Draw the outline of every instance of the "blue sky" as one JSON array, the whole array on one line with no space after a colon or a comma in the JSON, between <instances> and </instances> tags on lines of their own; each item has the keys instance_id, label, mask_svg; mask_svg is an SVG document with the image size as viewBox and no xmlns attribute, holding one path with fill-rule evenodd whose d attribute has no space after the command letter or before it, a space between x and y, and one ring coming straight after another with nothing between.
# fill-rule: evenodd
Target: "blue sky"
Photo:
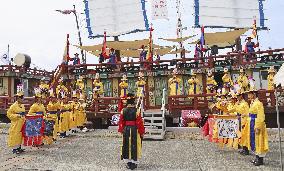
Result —
<instances>
[{"instance_id":1,"label":"blue sky","mask_svg":"<svg viewBox=\"0 0 284 171\"><path fill-rule=\"evenodd\" d=\"M78 40L75 22L75 17L72 15L63 15L54 11L57 9L72 9L74 3L77 7L77 11L83 13L84 7L83 0L4 0L0 0L1 4L0 9L0 20L1 24L0 41L0 54L6 53L8 44L10 44L10 57L14 57L18 53L26 53L32 57L32 62L41 68L52 70L61 62L66 40L66 34L70 33L70 42L73 44L78 44ZM276 48L280 48L284 47L282 42L284 39L283 25L284 19L282 18L284 6L284 0L266 0L264 4L266 19L267 17L266 26L271 30L267 31L261 31L259 35L261 49L268 49L268 47ZM169 20L156 20L152 22L154 26L154 41L163 45L173 45L166 42L159 41L157 38L162 37L173 38L176 34L176 17L175 0L168 0ZM193 21L193 4L187 0L181 0L182 4L182 14L183 26L190 28L184 31L183 35L185 36L199 33L201 31L192 29ZM79 18L84 45L91 45L101 43L103 39L88 39L88 34L86 29L85 15L80 13ZM134 34L120 37L120 40L128 40L148 38L149 34L146 32ZM87 58L88 63L97 63L97 58L88 53ZM147 1L148 16L150 19L150 5ZM71 48L71 54L80 51L75 48ZM192 47L188 45L186 47L189 51ZM205 30L211 33L212 30Z\"/></svg>"}]
</instances>

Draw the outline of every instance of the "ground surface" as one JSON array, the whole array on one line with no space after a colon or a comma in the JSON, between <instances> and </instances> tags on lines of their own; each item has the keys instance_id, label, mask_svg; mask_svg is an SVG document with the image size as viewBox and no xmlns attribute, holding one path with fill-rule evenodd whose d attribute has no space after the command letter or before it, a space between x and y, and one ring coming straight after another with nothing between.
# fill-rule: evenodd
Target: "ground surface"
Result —
<instances>
[{"instance_id":1,"label":"ground surface","mask_svg":"<svg viewBox=\"0 0 284 171\"><path fill-rule=\"evenodd\" d=\"M0 134L0 170L65 170L125 170L125 164L121 161L119 156L120 152L120 146L121 140L116 133L108 130L97 130L85 133L77 133L65 139L59 139L55 144L48 146L44 146L40 148L26 148L26 152L20 156L12 155L6 144L7 135L3 128ZM192 136L176 136L175 139L169 139L162 141L143 141L143 157L139 165L137 170L199 170L234 170L238 171L253 170L273 171L280 170L278 162L279 157L278 148L278 143L274 142L270 142L270 151L265 160L265 166L255 167L249 162L253 157L252 155L248 156L240 156L237 151L225 148L222 149L217 147L216 144L211 143L206 140L195 140L197 138Z\"/></svg>"}]
</instances>

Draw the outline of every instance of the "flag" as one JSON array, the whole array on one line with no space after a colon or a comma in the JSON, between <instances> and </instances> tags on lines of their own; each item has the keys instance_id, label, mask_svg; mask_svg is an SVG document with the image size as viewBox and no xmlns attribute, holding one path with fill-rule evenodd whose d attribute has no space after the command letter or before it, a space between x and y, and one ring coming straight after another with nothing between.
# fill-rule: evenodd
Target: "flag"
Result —
<instances>
[{"instance_id":1,"label":"flag","mask_svg":"<svg viewBox=\"0 0 284 171\"><path fill-rule=\"evenodd\" d=\"M104 37L102 50L102 54L104 58L104 59L108 59L109 57L107 54L106 48L107 50L106 39L106 32L104 32Z\"/></svg>"},{"instance_id":2,"label":"flag","mask_svg":"<svg viewBox=\"0 0 284 171\"><path fill-rule=\"evenodd\" d=\"M56 11L61 13L62 14L66 14L64 15L74 13L77 11L73 10L57 10Z\"/></svg>"},{"instance_id":3,"label":"flag","mask_svg":"<svg viewBox=\"0 0 284 171\"><path fill-rule=\"evenodd\" d=\"M63 56L63 62L66 63L67 62L68 64L69 59L70 61L69 52L69 44L70 46L69 39L69 34L67 34L67 37L66 44Z\"/></svg>"},{"instance_id":4,"label":"flag","mask_svg":"<svg viewBox=\"0 0 284 171\"><path fill-rule=\"evenodd\" d=\"M256 19L254 19L254 22L252 28L252 33L251 37L254 38L258 37L257 36L257 30L256 23Z\"/></svg>"},{"instance_id":5,"label":"flag","mask_svg":"<svg viewBox=\"0 0 284 171\"><path fill-rule=\"evenodd\" d=\"M153 45L152 34L153 29L154 30L151 26L150 31L150 35L149 39L148 48L146 59L148 61L152 61L153 55Z\"/></svg>"},{"instance_id":6,"label":"flag","mask_svg":"<svg viewBox=\"0 0 284 171\"><path fill-rule=\"evenodd\" d=\"M152 3L152 18L153 20L160 19L167 19L168 21L168 13L167 4L167 0L153 0Z\"/></svg>"},{"instance_id":7,"label":"flag","mask_svg":"<svg viewBox=\"0 0 284 171\"><path fill-rule=\"evenodd\" d=\"M1 61L6 65L8 65L10 61L9 60L8 52L7 52L2 55L1 56Z\"/></svg>"},{"instance_id":8,"label":"flag","mask_svg":"<svg viewBox=\"0 0 284 171\"><path fill-rule=\"evenodd\" d=\"M204 51L205 50L204 45L205 47L205 43L204 30L204 26L201 27L201 32L200 43L201 51Z\"/></svg>"}]
</instances>

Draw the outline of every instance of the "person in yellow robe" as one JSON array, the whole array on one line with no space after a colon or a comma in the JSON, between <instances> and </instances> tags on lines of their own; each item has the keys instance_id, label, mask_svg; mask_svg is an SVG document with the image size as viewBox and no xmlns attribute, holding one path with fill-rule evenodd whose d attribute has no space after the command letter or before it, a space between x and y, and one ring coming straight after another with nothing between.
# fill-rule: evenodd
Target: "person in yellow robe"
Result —
<instances>
[{"instance_id":1,"label":"person in yellow robe","mask_svg":"<svg viewBox=\"0 0 284 171\"><path fill-rule=\"evenodd\" d=\"M123 97L121 98L126 97L127 97L128 91L127 75L125 74L123 74L123 78L120 80L122 81L119 85L119 86L121 90L120 97Z\"/></svg>"},{"instance_id":2,"label":"person in yellow robe","mask_svg":"<svg viewBox=\"0 0 284 171\"><path fill-rule=\"evenodd\" d=\"M77 132L76 129L77 125L78 127L77 123L78 115L78 101L76 93L76 91L73 91L72 100L70 103L70 111L71 109L69 120L69 129L73 130L72 131L72 133L76 133Z\"/></svg>"},{"instance_id":3,"label":"person in yellow robe","mask_svg":"<svg viewBox=\"0 0 284 171\"><path fill-rule=\"evenodd\" d=\"M228 93L229 93L231 88L233 85L233 81L232 81L230 73L228 72L228 68L224 68L224 74L222 78L223 84L223 86L227 92Z\"/></svg>"},{"instance_id":4,"label":"person in yellow robe","mask_svg":"<svg viewBox=\"0 0 284 171\"><path fill-rule=\"evenodd\" d=\"M137 89L136 96L139 97L145 97L145 89L146 81L144 79L144 74L141 72L139 72L138 82L137 80L136 83Z\"/></svg>"},{"instance_id":5,"label":"person in yellow robe","mask_svg":"<svg viewBox=\"0 0 284 171\"><path fill-rule=\"evenodd\" d=\"M103 88L103 84L100 80L99 73L96 73L95 80L94 78L93 85L94 89L93 90L93 98L97 98L103 95L104 91Z\"/></svg>"},{"instance_id":6,"label":"person in yellow robe","mask_svg":"<svg viewBox=\"0 0 284 171\"><path fill-rule=\"evenodd\" d=\"M247 147L246 143L245 143L248 138L249 135L245 132L245 126L247 123L249 111L249 105L244 99L245 92L239 92L238 94L237 92L238 103L237 101L236 111L240 119L240 127L241 135L240 142L239 144L242 149L240 152L240 154L244 155L248 155L249 153L248 147Z\"/></svg>"},{"instance_id":7,"label":"person in yellow robe","mask_svg":"<svg viewBox=\"0 0 284 171\"><path fill-rule=\"evenodd\" d=\"M17 88L18 91L16 95L16 102L10 106L10 107L7 112L7 116L11 121L11 125L8 132L8 146L11 148L13 148L12 153L17 154L24 152L24 149L21 148L21 143L22 145L23 138L21 130L25 120L25 108L23 104L23 99L24 95L22 89L23 91L23 87L22 85L18 85Z\"/></svg>"},{"instance_id":8,"label":"person in yellow robe","mask_svg":"<svg viewBox=\"0 0 284 171\"><path fill-rule=\"evenodd\" d=\"M215 93L216 91L217 83L214 78L214 76L212 72L213 71L208 71L207 76L206 85L206 89L208 94L211 93Z\"/></svg>"},{"instance_id":9,"label":"person in yellow robe","mask_svg":"<svg viewBox=\"0 0 284 171\"><path fill-rule=\"evenodd\" d=\"M79 116L77 122L78 122L77 126L78 125L80 129L84 132L87 132L88 129L83 125L87 122L86 111L85 112L86 105L84 96L81 96L79 100L79 103L77 107L78 107L78 112Z\"/></svg>"},{"instance_id":10,"label":"person in yellow robe","mask_svg":"<svg viewBox=\"0 0 284 171\"><path fill-rule=\"evenodd\" d=\"M242 93L248 90L249 83L248 78L245 73L244 71L245 70L241 68L240 70L240 74L237 80L237 82L240 88L240 92Z\"/></svg>"},{"instance_id":11,"label":"person in yellow robe","mask_svg":"<svg viewBox=\"0 0 284 171\"><path fill-rule=\"evenodd\" d=\"M63 96L61 95L59 94L64 94L64 97L68 91L68 88L63 84L63 80L64 81L62 77L61 77L59 81L59 84L56 88L56 94L59 99L59 96Z\"/></svg>"},{"instance_id":12,"label":"person in yellow robe","mask_svg":"<svg viewBox=\"0 0 284 171\"><path fill-rule=\"evenodd\" d=\"M177 71L176 67L173 71L173 74L172 79L171 77L168 81L168 83L170 90L169 94L170 96L177 95L181 95L181 84L182 80L180 78L179 79L177 75Z\"/></svg>"},{"instance_id":13,"label":"person in yellow robe","mask_svg":"<svg viewBox=\"0 0 284 171\"><path fill-rule=\"evenodd\" d=\"M196 75L197 74L193 73L192 72L191 77L188 81L189 87L188 95L197 94L201 93L200 92L200 85L199 81L196 77Z\"/></svg>"},{"instance_id":14,"label":"person in yellow robe","mask_svg":"<svg viewBox=\"0 0 284 171\"><path fill-rule=\"evenodd\" d=\"M77 98L80 98L80 94L84 94L85 90L85 85L83 79L83 77L81 76L78 77L80 78L76 80L76 84L77 94Z\"/></svg>"},{"instance_id":15,"label":"person in yellow robe","mask_svg":"<svg viewBox=\"0 0 284 171\"><path fill-rule=\"evenodd\" d=\"M45 118L45 120L53 122L53 130L52 134L44 137L45 143L48 144L52 144L54 140L55 141L57 140L58 126L58 115L60 108L60 104L57 100L54 94L52 88L49 92L49 98L50 100L47 106L47 112Z\"/></svg>"},{"instance_id":16,"label":"person in yellow robe","mask_svg":"<svg viewBox=\"0 0 284 171\"><path fill-rule=\"evenodd\" d=\"M60 136L61 138L65 138L67 135L66 133L69 129L70 114L71 110L70 103L69 105L68 100L66 96L62 96L62 100L60 106L61 107L60 110L60 115L59 128Z\"/></svg>"},{"instance_id":17,"label":"person in yellow robe","mask_svg":"<svg viewBox=\"0 0 284 171\"><path fill-rule=\"evenodd\" d=\"M228 104L227 108L228 112L227 115L233 116L237 116L237 95L233 92L231 92L229 93L231 98L229 103ZM235 149L238 149L239 143L239 137L235 138L228 138L227 143L227 147L231 147Z\"/></svg>"},{"instance_id":18,"label":"person in yellow robe","mask_svg":"<svg viewBox=\"0 0 284 171\"><path fill-rule=\"evenodd\" d=\"M29 112L28 112L27 116L37 116L41 115L42 116L46 116L46 111L44 106L42 102L42 98L41 89L39 88L35 88L35 103L33 103L33 104L30 108ZM38 146L43 145L43 136L40 136L37 140L33 142L33 146Z\"/></svg>"},{"instance_id":19,"label":"person in yellow robe","mask_svg":"<svg viewBox=\"0 0 284 171\"><path fill-rule=\"evenodd\" d=\"M46 82L46 78L44 77L43 77L40 82L39 88L40 88L42 96L42 98L47 98L47 97L49 93L49 86Z\"/></svg>"},{"instance_id":20,"label":"person in yellow robe","mask_svg":"<svg viewBox=\"0 0 284 171\"><path fill-rule=\"evenodd\" d=\"M268 144L268 137L265 120L264 105L263 107L262 101L261 103L257 97L257 95L258 91L254 88L248 92L248 97L251 101L249 112L248 126L246 128L246 133L249 134L247 143L248 149L252 151L256 156L255 160L251 161L255 166L259 166L264 164L263 159L268 151L269 151Z\"/></svg>"},{"instance_id":21,"label":"person in yellow robe","mask_svg":"<svg viewBox=\"0 0 284 171\"><path fill-rule=\"evenodd\" d=\"M268 73L269 73L267 78L268 82L268 90L274 90L274 81L275 71L274 66L271 66L269 70L268 69Z\"/></svg>"}]
</instances>

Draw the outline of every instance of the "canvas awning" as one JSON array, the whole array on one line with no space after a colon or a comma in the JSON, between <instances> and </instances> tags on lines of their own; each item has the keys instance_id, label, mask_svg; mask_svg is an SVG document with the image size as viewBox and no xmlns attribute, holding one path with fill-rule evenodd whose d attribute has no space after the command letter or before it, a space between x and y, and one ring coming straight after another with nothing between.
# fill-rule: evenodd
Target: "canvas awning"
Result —
<instances>
[{"instance_id":1,"label":"canvas awning","mask_svg":"<svg viewBox=\"0 0 284 171\"><path fill-rule=\"evenodd\" d=\"M182 51L182 49L177 49L179 50L174 50L168 53L169 54L180 54ZM192 51L189 51L185 50L185 53L190 53Z\"/></svg>"},{"instance_id":2,"label":"canvas awning","mask_svg":"<svg viewBox=\"0 0 284 171\"><path fill-rule=\"evenodd\" d=\"M138 58L140 55L141 50L120 50L120 56L123 57L129 57ZM159 49L154 49L153 52L155 56L156 54L162 56L166 54L167 54L173 50L173 48L171 47L167 47ZM100 56L98 55L102 52L100 51L90 51L90 53L96 56Z\"/></svg>"},{"instance_id":3,"label":"canvas awning","mask_svg":"<svg viewBox=\"0 0 284 171\"><path fill-rule=\"evenodd\" d=\"M158 38L160 39L173 42L182 42L187 40L193 37L194 36L186 36L188 37L180 38L171 38L173 39L169 38L168 39L162 38Z\"/></svg>"},{"instance_id":4,"label":"canvas awning","mask_svg":"<svg viewBox=\"0 0 284 171\"><path fill-rule=\"evenodd\" d=\"M149 42L149 39L142 39L144 40L127 41L107 41L107 43L106 43L108 48L112 48L116 50L123 50L136 49L140 49L141 47L141 45L147 46ZM103 45L101 44L97 44L99 45L87 46L80 46L74 45L77 47L86 51L101 51ZM154 44L153 47L156 48L162 48L161 46L157 45Z\"/></svg>"},{"instance_id":5,"label":"canvas awning","mask_svg":"<svg viewBox=\"0 0 284 171\"><path fill-rule=\"evenodd\" d=\"M216 45L220 47L231 46L235 44L235 40L247 31L248 31L248 28L244 29L237 30L224 32L209 33L205 33L204 35L205 39L205 44L210 47L214 45ZM190 43L190 44L194 44L198 43L199 40L195 41Z\"/></svg>"}]
</instances>

